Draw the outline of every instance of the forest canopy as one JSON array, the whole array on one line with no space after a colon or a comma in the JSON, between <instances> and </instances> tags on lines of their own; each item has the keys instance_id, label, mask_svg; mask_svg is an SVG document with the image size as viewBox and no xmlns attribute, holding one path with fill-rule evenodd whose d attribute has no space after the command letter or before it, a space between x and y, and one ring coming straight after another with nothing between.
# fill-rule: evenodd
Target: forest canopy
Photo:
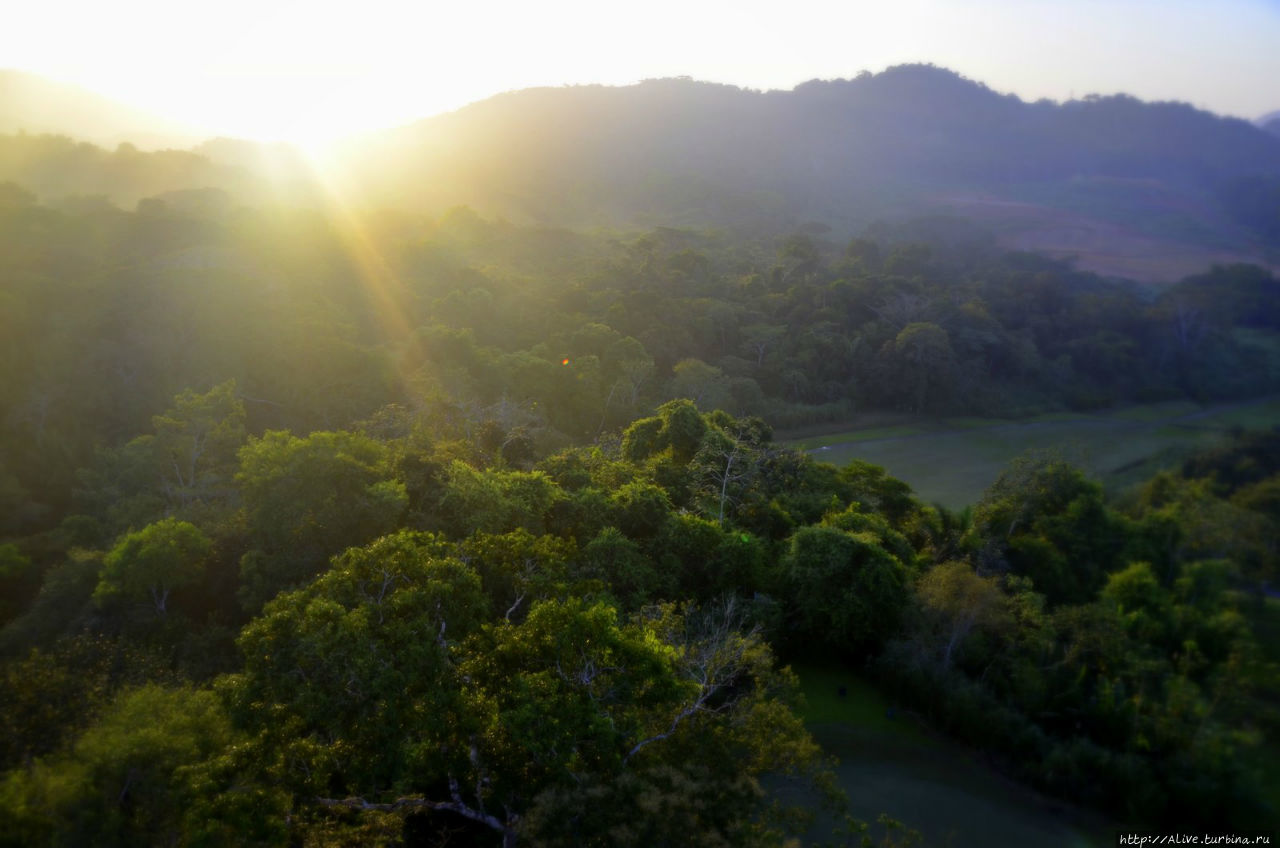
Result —
<instances>
[{"instance_id":1,"label":"forest canopy","mask_svg":"<svg viewBox=\"0 0 1280 848\"><path fill-rule=\"evenodd\" d=\"M1085 412L1134 403L1258 400L1280 391L1280 281L1264 266L1226 263L1160 287L1081 272L1070 261L1003 249L978 227L945 216L871 227L849 240L818 224L774 231L657 227L586 232L513 222L468 208L359 214L292 196L248 202L219 187L150 193L150 168L214 182L211 160L18 137L0 142L0 164L28 154L96 174L85 195L52 201L17 183L0 184L0 703L6 722L0 765L0 845L220 844L763 845L863 834L806 722L792 661L809 656L858 673L929 728L983 751L1002 774L1115 821L1262 827L1275 820L1280 648L1273 586L1280 575L1280 434L1238 431L1116 494L1058 456L1024 456L963 512L929 504L874 464L825 465L778 436L873 411L920 417ZM1261 230L1259 183L1227 198ZM116 177L148 192L129 210L107 200ZM819 100L834 91L815 83L798 93ZM1090 114L1127 105L1102 101L1079 107ZM888 845L913 838L889 821Z\"/></svg>"}]
</instances>

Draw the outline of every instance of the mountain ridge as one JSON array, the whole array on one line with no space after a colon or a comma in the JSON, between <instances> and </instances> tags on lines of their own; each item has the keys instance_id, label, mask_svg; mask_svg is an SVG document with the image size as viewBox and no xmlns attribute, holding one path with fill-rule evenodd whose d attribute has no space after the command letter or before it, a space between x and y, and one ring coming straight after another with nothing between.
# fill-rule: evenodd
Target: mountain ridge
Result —
<instances>
[{"instance_id":1,"label":"mountain ridge","mask_svg":"<svg viewBox=\"0 0 1280 848\"><path fill-rule=\"evenodd\" d=\"M806 82L789 91L758 91L679 78L647 81L624 87L580 86L512 91L390 132L347 150L348 165L375 203L440 210L459 203L521 222L566 226L711 225L774 231L816 221L849 235L877 219L944 212L972 215L1007 236L1005 243L1083 259L1084 267L1127 275L1134 267L1125 250L1146 258L1184 252L1187 261L1137 272L1150 280L1197 269L1192 265L1258 259L1266 248L1235 219L1219 198L1224 185L1256 175L1280 174L1280 140L1239 118L1226 118L1177 102L1146 103L1128 95L1092 96L1062 103L1044 100L1028 103L936 66L908 65L850 79Z\"/></svg>"},{"instance_id":2,"label":"mountain ridge","mask_svg":"<svg viewBox=\"0 0 1280 848\"><path fill-rule=\"evenodd\" d=\"M761 92L682 79L649 81L622 87L593 86L528 89L506 93L382 134L397 147L416 146L428 152L481 151L518 133L523 148L553 147L548 154L571 155L579 167L606 164L616 151L595 150L596 162L581 162L584 138L597 143L642 138L626 155L632 163L645 163L644 154L679 155L713 171L726 168L726 153L746 151L766 159L785 150L843 155L847 163L882 170L885 163L912 164L963 182L978 173L999 179L1091 175L1124 178L1158 177L1191 183L1238 174L1249 169L1280 171L1280 143L1241 119L1225 118L1176 102L1146 103L1126 95L1095 96L1061 104L1045 101L1027 103L940 68L912 64L850 80L810 81L790 91ZM735 129L732 148L717 148L716 130ZM1208 140L1230 148L1219 153ZM703 133L704 139L690 138L691 130Z\"/></svg>"},{"instance_id":3,"label":"mountain ridge","mask_svg":"<svg viewBox=\"0 0 1280 848\"><path fill-rule=\"evenodd\" d=\"M1262 129L1275 135L1280 137L1280 110L1276 110L1265 115L1256 120L1255 124Z\"/></svg>"},{"instance_id":4,"label":"mountain ridge","mask_svg":"<svg viewBox=\"0 0 1280 848\"><path fill-rule=\"evenodd\" d=\"M1074 259L1085 269L1138 279L1175 279L1214 263L1253 261L1275 265L1280 249L1266 199L1240 188L1280 179L1280 138L1243 119L1224 117L1178 102L1148 103L1124 94L1030 103L938 66L914 64L838 80L810 80L790 90L762 91L683 78L652 79L626 86L576 85L510 91L390 130L363 134L337 147L332 173L315 173L302 155L283 146L224 139L207 140L137 193L124 193L119 176L91 183L120 202L164 191L217 187L248 203L271 195L308 203L338 185L351 208L395 208L434 215L463 204L489 216L543 226L632 229L659 226L726 227L772 234L817 223L841 238L880 220L942 213L968 218L991 230L1005 246ZM34 178L31 152L5 157L0 150L0 180L12 179L47 197L66 190L57 156ZM127 172L123 164L101 155L98 167Z\"/></svg>"},{"instance_id":5,"label":"mountain ridge","mask_svg":"<svg viewBox=\"0 0 1280 848\"><path fill-rule=\"evenodd\" d=\"M0 132L63 135L108 147L128 143L143 149L187 148L201 141L204 135L197 129L141 109L124 104L87 88L57 81L25 71L0 68Z\"/></svg>"}]
</instances>

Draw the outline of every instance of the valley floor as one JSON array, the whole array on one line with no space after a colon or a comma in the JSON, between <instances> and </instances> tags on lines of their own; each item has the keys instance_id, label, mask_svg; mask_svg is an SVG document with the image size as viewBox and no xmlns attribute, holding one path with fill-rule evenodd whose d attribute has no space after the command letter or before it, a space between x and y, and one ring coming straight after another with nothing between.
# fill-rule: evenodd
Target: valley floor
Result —
<instances>
[{"instance_id":1,"label":"valley floor","mask_svg":"<svg viewBox=\"0 0 1280 848\"><path fill-rule=\"evenodd\" d=\"M835 664L806 666L797 670L806 699L805 716L811 730L827 754L836 758L835 772L856 817L871 824L883 813L920 832L926 845L948 848L982 848L995 845L1033 845L1048 848L1081 848L1110 844L1112 827L1098 815L1055 802L1001 775L959 744L928 731L912 715L899 711L873 686Z\"/></svg>"},{"instance_id":2,"label":"valley floor","mask_svg":"<svg viewBox=\"0 0 1280 848\"><path fill-rule=\"evenodd\" d=\"M1102 479L1107 488L1118 489L1178 464L1186 453L1210 444L1235 427L1263 429L1280 424L1280 397L1273 397L1202 407L1187 401L1132 406L1094 414L1058 413L1016 421L974 418L929 418L914 416L871 414L849 421L843 431L795 439L786 443L808 451L815 459L840 465L856 459L885 467L889 474L910 484L922 500L956 509L975 503L1013 459L1030 451L1052 451Z\"/></svg>"}]
</instances>

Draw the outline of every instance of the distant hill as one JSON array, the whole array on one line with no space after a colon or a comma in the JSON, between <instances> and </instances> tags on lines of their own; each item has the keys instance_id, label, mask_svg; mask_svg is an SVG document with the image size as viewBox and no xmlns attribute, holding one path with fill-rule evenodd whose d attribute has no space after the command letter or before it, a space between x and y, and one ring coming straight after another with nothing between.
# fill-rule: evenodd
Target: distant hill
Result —
<instances>
[{"instance_id":1,"label":"distant hill","mask_svg":"<svg viewBox=\"0 0 1280 848\"><path fill-rule=\"evenodd\" d=\"M681 187L741 195L776 195L795 216L859 219L865 206L959 190L1000 190L1068 181L1143 181L1194 194L1246 173L1280 173L1280 143L1243 120L1224 119L1179 103L1147 103L1122 95L1056 104L1046 101L1028 104L936 67L913 65L848 80L809 82L789 92L758 92L682 79L657 80L626 87L590 86L532 89L505 94L386 134L352 151L371 175L381 171L388 184L432 198L460 189L537 215L573 220L579 213L598 214L598 205L622 202L626 214L681 213ZM723 213L703 198L703 214Z\"/></svg>"},{"instance_id":2,"label":"distant hill","mask_svg":"<svg viewBox=\"0 0 1280 848\"><path fill-rule=\"evenodd\" d=\"M224 190L237 202L251 202L269 190L256 175L242 168L214 163L207 157L181 150L142 151L127 143L108 149L60 135L15 134L0 134L0 183L13 182L33 193L43 202L56 205L81 203L87 198L100 198L125 208L131 208L140 200L173 192L212 189Z\"/></svg>"},{"instance_id":3,"label":"distant hill","mask_svg":"<svg viewBox=\"0 0 1280 848\"><path fill-rule=\"evenodd\" d=\"M253 202L287 192L291 200L313 200L312 174L296 150L290 147L223 138L207 140L195 130L76 87L56 83L25 72L0 69L0 182L14 181L48 203L62 204L70 198L101 197L127 209L146 197L159 197L185 208L206 188L226 193L227 202Z\"/></svg>"},{"instance_id":4,"label":"distant hill","mask_svg":"<svg viewBox=\"0 0 1280 848\"><path fill-rule=\"evenodd\" d=\"M22 131L31 134L58 134L112 148L127 141L142 149L187 148L201 140L200 133L193 128L117 102L75 86L54 82L33 74L14 70L0 69L0 132L11 133Z\"/></svg>"},{"instance_id":5,"label":"distant hill","mask_svg":"<svg viewBox=\"0 0 1280 848\"><path fill-rule=\"evenodd\" d=\"M848 80L812 81L789 91L763 92L681 78L654 80L624 87L576 86L513 91L395 130L366 135L345 145L321 189L310 164L291 148L217 138L185 154L94 154L0 136L0 180L13 179L43 196L100 192L126 204L148 195L214 186L238 203L268 196L306 204L337 190L348 208L396 207L436 215L458 204L520 223L583 227L714 226L775 233L821 225L838 238L860 232L873 222L943 214L973 220L1007 246L1073 259L1084 269L1142 280L1170 280L1201 271L1209 264L1251 261L1276 265L1280 246L1270 198L1280 174L1280 138L1244 120L1223 118L1181 103L1147 103L1125 95L1029 103L932 65L906 65ZM69 176L63 163L69 157L80 163L85 178Z\"/></svg>"},{"instance_id":6,"label":"distant hill","mask_svg":"<svg viewBox=\"0 0 1280 848\"><path fill-rule=\"evenodd\" d=\"M1147 103L1122 95L1030 104L938 67L910 64L848 80L806 82L792 91L760 92L682 79L654 80L626 87L583 86L515 91L363 141L347 150L347 169L375 202L438 210L461 203L518 220L570 225L705 224L772 229L819 221L840 233L855 232L875 219L943 211L977 219L1012 244L1080 258L1083 266L1156 280L1215 261L1236 261L1260 255L1259 238L1234 220L1219 198L1221 186L1254 175L1280 175L1280 140L1241 119L1222 118L1182 103Z\"/></svg>"},{"instance_id":7,"label":"distant hill","mask_svg":"<svg viewBox=\"0 0 1280 848\"><path fill-rule=\"evenodd\" d=\"M1280 137L1280 110L1277 110L1261 117L1255 123L1261 128Z\"/></svg>"}]
</instances>

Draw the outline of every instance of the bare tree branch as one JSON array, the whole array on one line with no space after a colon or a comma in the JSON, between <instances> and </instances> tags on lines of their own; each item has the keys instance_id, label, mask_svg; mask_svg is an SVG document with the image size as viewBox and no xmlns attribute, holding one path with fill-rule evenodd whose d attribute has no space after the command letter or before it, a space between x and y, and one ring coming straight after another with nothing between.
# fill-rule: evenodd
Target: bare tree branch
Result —
<instances>
[{"instance_id":1,"label":"bare tree branch","mask_svg":"<svg viewBox=\"0 0 1280 848\"><path fill-rule=\"evenodd\" d=\"M504 619L508 622L510 622L511 617L517 610L525 598L525 594L521 593L516 598L512 605L508 609L505 614Z\"/></svg>"},{"instance_id":2,"label":"bare tree branch","mask_svg":"<svg viewBox=\"0 0 1280 848\"><path fill-rule=\"evenodd\" d=\"M693 700L674 716L666 730L641 740L624 756L623 763L627 762L645 747L668 738L674 734L682 724L700 713L719 713L734 706L734 698L714 708L707 705L715 698L731 688L745 668L744 657L756 631L742 633L739 628L741 622L736 600L731 597L725 600L722 608L710 611L693 622L694 631L686 634L687 643L683 653L684 675L697 686Z\"/></svg>"}]
</instances>

